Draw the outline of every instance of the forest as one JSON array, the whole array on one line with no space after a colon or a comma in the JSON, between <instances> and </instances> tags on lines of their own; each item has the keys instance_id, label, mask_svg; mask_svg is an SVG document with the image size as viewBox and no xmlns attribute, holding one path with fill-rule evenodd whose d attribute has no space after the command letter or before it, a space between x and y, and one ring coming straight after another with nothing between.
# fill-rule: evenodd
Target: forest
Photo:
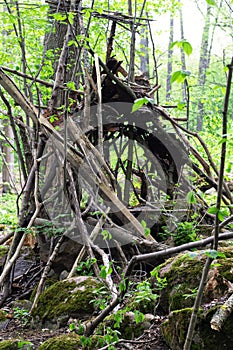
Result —
<instances>
[{"instance_id":1,"label":"forest","mask_svg":"<svg viewBox=\"0 0 233 350\"><path fill-rule=\"evenodd\" d=\"M233 349L233 192L232 125L233 121L232 86L233 58L233 0L101 0L5 0L0 2L0 157L0 350L8 349L69 350L76 349L192 350Z\"/></svg>"}]
</instances>

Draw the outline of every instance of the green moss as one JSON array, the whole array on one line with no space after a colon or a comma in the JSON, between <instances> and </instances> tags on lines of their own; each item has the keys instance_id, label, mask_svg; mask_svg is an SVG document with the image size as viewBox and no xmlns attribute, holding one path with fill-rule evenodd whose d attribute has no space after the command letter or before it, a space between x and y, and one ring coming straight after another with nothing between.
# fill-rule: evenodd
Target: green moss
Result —
<instances>
[{"instance_id":1,"label":"green moss","mask_svg":"<svg viewBox=\"0 0 233 350\"><path fill-rule=\"evenodd\" d=\"M218 263L221 265L217 267L221 275L226 279L231 282L233 282L233 273L232 269L233 263L233 258L228 257L227 259L218 259Z\"/></svg>"},{"instance_id":2,"label":"green moss","mask_svg":"<svg viewBox=\"0 0 233 350\"><path fill-rule=\"evenodd\" d=\"M46 341L40 345L38 350L61 350L59 349L66 350L70 350L81 349L80 344L81 346L80 338L78 335L72 334L70 335L62 335L57 337L51 338Z\"/></svg>"},{"instance_id":3,"label":"green moss","mask_svg":"<svg viewBox=\"0 0 233 350\"><path fill-rule=\"evenodd\" d=\"M52 338L49 339L40 345L38 349L39 350L80 350L85 348L85 350L93 350L98 349L104 345L104 341L103 337L99 336L94 336L86 338L85 337L81 337L75 334L70 334L68 335L63 335ZM82 346L85 344L85 347Z\"/></svg>"},{"instance_id":4,"label":"green moss","mask_svg":"<svg viewBox=\"0 0 233 350\"><path fill-rule=\"evenodd\" d=\"M21 348L22 349L29 349L32 344L30 342L26 342L15 339L10 339L12 340L7 340L1 341L0 346L0 350L17 350ZM25 347L22 346L25 344Z\"/></svg>"},{"instance_id":5,"label":"green moss","mask_svg":"<svg viewBox=\"0 0 233 350\"><path fill-rule=\"evenodd\" d=\"M0 310L0 322L6 321L7 317L6 318L7 314L4 310Z\"/></svg>"},{"instance_id":6,"label":"green moss","mask_svg":"<svg viewBox=\"0 0 233 350\"><path fill-rule=\"evenodd\" d=\"M165 277L167 281L167 286L161 293L160 304L165 311L166 312L193 306L193 294L196 288L198 288L204 264L206 260L206 255L201 252L195 252L198 254L193 258L189 256L191 255L182 253L173 258L168 259L164 264L160 265L159 274L163 279ZM216 270L211 269L214 280L216 283L211 287L207 288L203 296L204 297L203 302L209 302L214 299L225 295L228 288L224 280L225 279L233 283L233 275L232 271L233 259L233 254L232 247L221 247L219 250L226 255L226 258L218 258L217 263L221 265L213 268Z\"/></svg>"},{"instance_id":7,"label":"green moss","mask_svg":"<svg viewBox=\"0 0 233 350\"><path fill-rule=\"evenodd\" d=\"M217 332L211 329L210 325L210 321L217 308L215 307L206 312L201 309L198 313L197 322L195 329L194 337L192 343L191 350L213 350L232 349L233 339L232 329L233 323L233 314L228 318L224 324L222 332ZM192 309L187 308L180 310L174 311L169 315L168 320L163 323L161 327L162 333L167 343L171 349L182 350L183 348L186 337L188 327L192 311Z\"/></svg>"},{"instance_id":8,"label":"green moss","mask_svg":"<svg viewBox=\"0 0 233 350\"><path fill-rule=\"evenodd\" d=\"M198 287L201 276L203 264L204 264L205 256L201 256L197 259L193 259L187 254L179 254L177 257L168 259L166 263L160 265L160 277L166 278L167 282L167 286L161 292L161 301L160 303L165 311L167 312L186 307L191 307L193 304L193 299L184 297L185 294L189 294L194 288Z\"/></svg>"},{"instance_id":9,"label":"green moss","mask_svg":"<svg viewBox=\"0 0 233 350\"><path fill-rule=\"evenodd\" d=\"M70 317L82 319L84 316L93 314L94 308L94 304L89 302L94 299L94 295L93 290L99 285L97 281L92 278L88 278L82 282L77 284L73 278L73 280L61 281L57 282L42 293L39 298L37 306L32 313L32 318L36 317L40 319L43 325L43 321L51 321L55 319L62 325Z\"/></svg>"}]
</instances>

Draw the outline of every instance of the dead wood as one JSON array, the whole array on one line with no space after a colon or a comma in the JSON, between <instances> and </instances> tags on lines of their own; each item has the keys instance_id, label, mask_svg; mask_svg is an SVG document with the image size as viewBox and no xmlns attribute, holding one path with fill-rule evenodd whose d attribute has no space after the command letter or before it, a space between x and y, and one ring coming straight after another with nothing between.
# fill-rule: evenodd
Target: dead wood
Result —
<instances>
[{"instance_id":1,"label":"dead wood","mask_svg":"<svg viewBox=\"0 0 233 350\"><path fill-rule=\"evenodd\" d=\"M226 321L231 314L233 310L233 294L223 303L225 304L221 305L213 316L210 322L211 328L216 331L221 332L223 326L225 321Z\"/></svg>"}]
</instances>

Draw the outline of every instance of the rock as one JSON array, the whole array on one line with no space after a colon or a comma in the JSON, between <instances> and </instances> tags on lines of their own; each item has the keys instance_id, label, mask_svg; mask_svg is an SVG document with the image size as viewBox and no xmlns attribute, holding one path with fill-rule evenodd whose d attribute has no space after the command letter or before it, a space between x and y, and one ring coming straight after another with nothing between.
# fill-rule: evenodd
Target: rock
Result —
<instances>
[{"instance_id":1,"label":"rock","mask_svg":"<svg viewBox=\"0 0 233 350\"><path fill-rule=\"evenodd\" d=\"M206 254L200 251L197 251L193 253L182 253L174 257L169 259L163 264L159 266L159 277L166 279L167 285L166 287L162 289L160 297L160 306L166 314L171 311L193 306L197 288L198 288L202 272L206 259ZM225 254L226 258L219 258L213 261L213 266L209 271L207 284L203 296L203 303L207 303L225 296L232 287L233 279L233 272L232 268L233 262L233 254L232 247L220 248L220 251Z\"/></svg>"},{"instance_id":2,"label":"rock","mask_svg":"<svg viewBox=\"0 0 233 350\"><path fill-rule=\"evenodd\" d=\"M94 336L87 338L86 338L82 342L81 337L75 334L65 334L52 338L51 338L41 344L38 349L39 350L81 350L85 348L81 345L83 345L85 340L86 340L85 350L96 350L105 345L103 337L99 336Z\"/></svg>"},{"instance_id":3,"label":"rock","mask_svg":"<svg viewBox=\"0 0 233 350\"><path fill-rule=\"evenodd\" d=\"M58 276L63 270L65 270L70 271L77 257L77 252L79 252L81 248L81 244L67 237L66 237L60 248L58 253L52 265L52 268ZM47 263L48 257L49 259L50 246L50 242L43 242L39 241L39 252L40 258L42 262Z\"/></svg>"},{"instance_id":4,"label":"rock","mask_svg":"<svg viewBox=\"0 0 233 350\"><path fill-rule=\"evenodd\" d=\"M3 310L0 310L0 332L2 329L6 329L7 326L9 322L9 319L7 317L7 312Z\"/></svg>"},{"instance_id":5,"label":"rock","mask_svg":"<svg viewBox=\"0 0 233 350\"><path fill-rule=\"evenodd\" d=\"M39 326L43 328L56 329L65 326L70 317L79 320L85 320L91 317L95 309L93 301L96 297L95 289L103 285L96 279L92 277L82 276L72 278L56 282L56 283L46 289L39 297L37 307L32 311L33 324L37 327Z\"/></svg>"},{"instance_id":6,"label":"rock","mask_svg":"<svg viewBox=\"0 0 233 350\"><path fill-rule=\"evenodd\" d=\"M16 300L11 303L11 307L12 309L16 308L24 310L30 311L32 304L32 302L28 300Z\"/></svg>"},{"instance_id":7,"label":"rock","mask_svg":"<svg viewBox=\"0 0 233 350\"><path fill-rule=\"evenodd\" d=\"M210 321L217 308L215 307L207 311L200 310L198 315L197 322L195 329L195 333L192 344L191 350L215 350L232 349L233 339L233 335L232 331L233 325L233 315L231 315L226 321L222 329L222 332L218 332L211 329L210 325ZM161 328L164 338L169 346L173 350L182 350L184 345L192 309L188 308L171 312L169 316L168 315L168 320L163 323Z\"/></svg>"}]
</instances>

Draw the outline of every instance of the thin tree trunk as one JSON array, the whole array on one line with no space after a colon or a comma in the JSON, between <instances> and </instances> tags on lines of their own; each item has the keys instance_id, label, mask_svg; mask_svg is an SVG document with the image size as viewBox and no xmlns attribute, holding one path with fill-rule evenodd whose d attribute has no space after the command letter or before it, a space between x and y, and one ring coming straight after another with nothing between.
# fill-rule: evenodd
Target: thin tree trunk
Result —
<instances>
[{"instance_id":1,"label":"thin tree trunk","mask_svg":"<svg viewBox=\"0 0 233 350\"><path fill-rule=\"evenodd\" d=\"M3 184L2 193L7 193L11 191L14 186L14 153L12 149L8 143L7 145L4 141L2 148L3 161L2 170L2 182ZM12 129L8 120L4 127L4 133L6 137L12 145L14 142L14 137Z\"/></svg>"},{"instance_id":2,"label":"thin tree trunk","mask_svg":"<svg viewBox=\"0 0 233 350\"><path fill-rule=\"evenodd\" d=\"M144 27L141 29L140 48L141 46L140 51L143 54L141 55L140 56L140 68L141 72L145 74L148 78L149 76L149 43L148 32Z\"/></svg>"},{"instance_id":3,"label":"thin tree trunk","mask_svg":"<svg viewBox=\"0 0 233 350\"><path fill-rule=\"evenodd\" d=\"M170 16L170 33L169 37L168 56L167 71L167 75L166 94L166 100L170 100L171 96L171 83L172 67L173 51L170 47L174 40L174 19L172 13Z\"/></svg>"},{"instance_id":4,"label":"thin tree trunk","mask_svg":"<svg viewBox=\"0 0 233 350\"><path fill-rule=\"evenodd\" d=\"M211 6L207 5L207 10L205 18L205 22L202 35L201 47L199 64L198 77L198 86L200 86L200 91L202 91L202 96L204 93L204 87L206 80L206 75L209 64L208 58L210 54L209 51L210 24L211 8ZM204 105L201 99L199 99L198 103L197 124L197 131L201 131L203 127Z\"/></svg>"}]
</instances>

